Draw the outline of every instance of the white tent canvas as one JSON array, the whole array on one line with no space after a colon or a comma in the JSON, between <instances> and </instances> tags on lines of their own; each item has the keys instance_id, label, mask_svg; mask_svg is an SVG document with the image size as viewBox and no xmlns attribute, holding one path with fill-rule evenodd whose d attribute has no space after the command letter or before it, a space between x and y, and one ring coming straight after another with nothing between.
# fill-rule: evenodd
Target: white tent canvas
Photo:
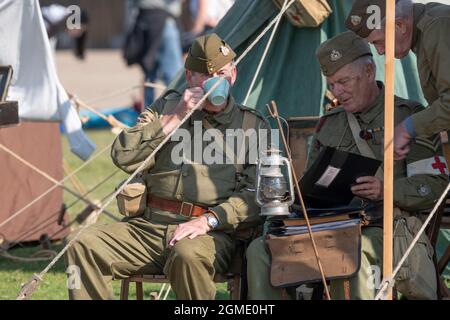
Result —
<instances>
[{"instance_id":1,"label":"white tent canvas","mask_svg":"<svg viewBox=\"0 0 450 320\"><path fill-rule=\"evenodd\" d=\"M82 125L77 113L60 82L57 75L49 41L46 32L38 0L19 1L15 0L0 0L0 53L0 65L11 65L14 72L7 100L19 101L19 115L22 120L43 121L59 121L63 123L73 152L85 161L95 150L95 146L82 131Z\"/></svg>"}]
</instances>

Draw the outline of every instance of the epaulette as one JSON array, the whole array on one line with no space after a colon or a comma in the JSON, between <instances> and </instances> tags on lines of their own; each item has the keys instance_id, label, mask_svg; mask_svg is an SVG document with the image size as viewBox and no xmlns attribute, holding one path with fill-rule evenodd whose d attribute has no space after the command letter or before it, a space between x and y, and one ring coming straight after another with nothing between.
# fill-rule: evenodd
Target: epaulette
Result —
<instances>
[{"instance_id":1,"label":"epaulette","mask_svg":"<svg viewBox=\"0 0 450 320\"><path fill-rule=\"evenodd\" d=\"M339 113L343 111L345 111L343 107L339 107L332 109L332 110L325 114L320 117L317 124L315 128L315 133L319 133L322 127L326 121L328 116L331 116Z\"/></svg>"},{"instance_id":2,"label":"epaulette","mask_svg":"<svg viewBox=\"0 0 450 320\"><path fill-rule=\"evenodd\" d=\"M422 31L423 31L429 27L435 22L437 18L445 17L446 19L448 16L448 9L442 8L446 6L446 4L440 3L429 3L423 6L425 6L425 12L420 19L417 24L418 29Z\"/></svg>"},{"instance_id":3,"label":"epaulette","mask_svg":"<svg viewBox=\"0 0 450 320\"><path fill-rule=\"evenodd\" d=\"M246 111L252 114L258 118L262 121L268 126L269 126L267 119L263 116L261 112L255 109L238 104L237 105L241 110Z\"/></svg>"},{"instance_id":4,"label":"epaulette","mask_svg":"<svg viewBox=\"0 0 450 320\"><path fill-rule=\"evenodd\" d=\"M395 107L406 107L413 113L418 111L418 109L422 109L424 108L421 103L418 102L413 100L406 99L396 96L395 97L394 101Z\"/></svg>"},{"instance_id":5,"label":"epaulette","mask_svg":"<svg viewBox=\"0 0 450 320\"><path fill-rule=\"evenodd\" d=\"M238 104L237 105L238 107L244 111L246 111L250 112L263 119L264 119L264 117L261 112L253 108L248 107Z\"/></svg>"},{"instance_id":6,"label":"epaulette","mask_svg":"<svg viewBox=\"0 0 450 320\"><path fill-rule=\"evenodd\" d=\"M159 99L155 101L154 105L160 107L156 107L157 112L161 115L168 114L173 110L180 99L182 95L178 92L175 90L170 89L162 95Z\"/></svg>"},{"instance_id":7,"label":"epaulette","mask_svg":"<svg viewBox=\"0 0 450 320\"><path fill-rule=\"evenodd\" d=\"M341 106L334 108L330 111L327 113L321 116L323 117L320 118L327 117L333 115L334 115L341 112L345 112L344 108Z\"/></svg>"},{"instance_id":8,"label":"epaulette","mask_svg":"<svg viewBox=\"0 0 450 320\"><path fill-rule=\"evenodd\" d=\"M162 99L163 99L167 101L175 100L180 98L182 96L178 91L171 89L170 88L167 92L166 91L162 97Z\"/></svg>"}]
</instances>

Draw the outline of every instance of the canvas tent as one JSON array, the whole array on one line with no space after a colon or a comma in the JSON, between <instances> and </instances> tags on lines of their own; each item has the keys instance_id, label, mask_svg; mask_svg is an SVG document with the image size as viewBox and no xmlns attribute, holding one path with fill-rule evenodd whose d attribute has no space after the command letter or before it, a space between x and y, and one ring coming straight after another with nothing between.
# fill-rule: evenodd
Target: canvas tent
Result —
<instances>
[{"instance_id":1,"label":"canvas tent","mask_svg":"<svg viewBox=\"0 0 450 320\"><path fill-rule=\"evenodd\" d=\"M14 153L58 181L63 178L61 139L59 122L63 123L72 151L85 161L94 151L95 146L84 133L78 116L58 78L38 0L26 1L0 0L0 65L12 65L13 75L8 94L7 100L18 101L21 123L17 128L0 128L0 143ZM21 215L0 227L0 241L17 242L38 240L45 233L52 239L60 239L70 231L63 228L63 221L60 216L64 193L59 187L49 193L46 197L32 205ZM31 169L3 150L0 150L0 224L4 222L52 186L54 184Z\"/></svg>"},{"instance_id":2,"label":"canvas tent","mask_svg":"<svg viewBox=\"0 0 450 320\"><path fill-rule=\"evenodd\" d=\"M61 121L64 125L66 134L70 144L72 152L85 161L95 151L95 145L82 131L80 119L65 90L62 86L57 75L54 61L38 0L28 1L0 0L0 45L0 65L11 65L14 71L7 100L19 102L19 115L22 120L41 121Z\"/></svg>"},{"instance_id":3,"label":"canvas tent","mask_svg":"<svg viewBox=\"0 0 450 320\"><path fill-rule=\"evenodd\" d=\"M44 122L23 122L20 126L0 129L0 143L55 179L59 181L63 178L61 138L59 131L59 124ZM41 236L45 234L52 239L60 239L68 234L69 229L65 229L63 224L67 222L67 217L61 217L63 201L63 192L61 188L55 188L47 196L33 205L9 223L0 228L0 234L1 240L11 243L39 240ZM0 154L0 161L1 165L0 172L0 222L4 221L18 210L24 207L32 200L54 185L54 184L1 149Z\"/></svg>"}]
</instances>

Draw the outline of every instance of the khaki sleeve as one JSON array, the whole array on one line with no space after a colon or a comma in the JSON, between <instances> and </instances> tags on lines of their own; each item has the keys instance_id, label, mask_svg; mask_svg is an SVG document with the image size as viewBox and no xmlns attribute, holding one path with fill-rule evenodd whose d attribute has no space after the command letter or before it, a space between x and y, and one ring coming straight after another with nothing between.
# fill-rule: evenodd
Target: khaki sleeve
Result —
<instances>
[{"instance_id":1,"label":"khaki sleeve","mask_svg":"<svg viewBox=\"0 0 450 320\"><path fill-rule=\"evenodd\" d=\"M160 115L164 106L164 100L157 100L153 105L140 114L136 126L123 130L117 137L113 143L111 151L111 157L115 165L127 173L131 173L135 171L155 149L162 141L165 137L160 120ZM153 158L143 170L147 170L154 166L155 161Z\"/></svg>"},{"instance_id":2,"label":"khaki sleeve","mask_svg":"<svg viewBox=\"0 0 450 320\"><path fill-rule=\"evenodd\" d=\"M445 19L441 18L428 27L427 34L431 36L425 36L422 44L425 49L426 58L429 62L431 69L431 75L434 79L427 80L435 82L439 97L433 102L429 101L430 105L423 111L412 116L412 121L415 132L419 136L431 137L434 134L450 129L450 38L449 34L450 26L450 19Z\"/></svg>"},{"instance_id":3,"label":"khaki sleeve","mask_svg":"<svg viewBox=\"0 0 450 320\"><path fill-rule=\"evenodd\" d=\"M419 139L411 145L411 150L406 159L406 176L395 180L394 183L394 204L400 208L407 211L416 211L431 208L447 186L448 180L448 174L447 165L444 158L441 145L438 134L432 139ZM447 170L447 174L441 173Z\"/></svg>"}]
</instances>

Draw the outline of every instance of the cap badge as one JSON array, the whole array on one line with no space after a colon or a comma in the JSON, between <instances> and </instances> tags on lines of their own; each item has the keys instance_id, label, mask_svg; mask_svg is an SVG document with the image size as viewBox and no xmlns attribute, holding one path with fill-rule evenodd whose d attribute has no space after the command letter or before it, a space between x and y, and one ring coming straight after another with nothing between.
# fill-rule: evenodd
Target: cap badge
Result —
<instances>
[{"instance_id":1,"label":"cap badge","mask_svg":"<svg viewBox=\"0 0 450 320\"><path fill-rule=\"evenodd\" d=\"M330 55L330 60L334 62L342 58L342 54L337 50L333 49Z\"/></svg>"},{"instance_id":2,"label":"cap badge","mask_svg":"<svg viewBox=\"0 0 450 320\"><path fill-rule=\"evenodd\" d=\"M220 52L225 56L228 56L230 52L230 51L226 46L222 45L220 48Z\"/></svg>"},{"instance_id":3,"label":"cap badge","mask_svg":"<svg viewBox=\"0 0 450 320\"><path fill-rule=\"evenodd\" d=\"M353 26L356 26L360 24L362 19L360 16L356 15L352 15L351 18L351 24L352 22Z\"/></svg>"}]
</instances>

